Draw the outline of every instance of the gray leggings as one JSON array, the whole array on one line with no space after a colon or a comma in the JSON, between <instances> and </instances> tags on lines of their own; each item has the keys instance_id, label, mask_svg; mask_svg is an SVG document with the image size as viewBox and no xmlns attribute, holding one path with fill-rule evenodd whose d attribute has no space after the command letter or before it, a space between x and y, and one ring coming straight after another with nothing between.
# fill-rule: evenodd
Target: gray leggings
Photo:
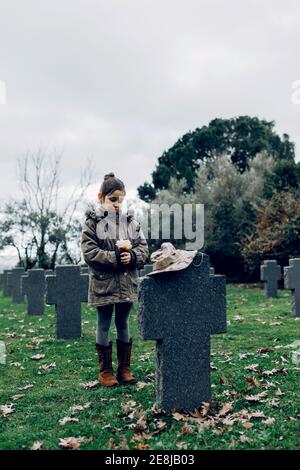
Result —
<instances>
[{"instance_id":1,"label":"gray leggings","mask_svg":"<svg viewBox=\"0 0 300 470\"><path fill-rule=\"evenodd\" d=\"M129 315L132 304L131 302L123 302L121 303L111 304L97 307L98 314L97 319L96 342L105 346L109 346L109 330L111 323L113 311L115 306L115 324L117 332L117 338L124 342L129 342L130 337L129 334Z\"/></svg>"}]
</instances>

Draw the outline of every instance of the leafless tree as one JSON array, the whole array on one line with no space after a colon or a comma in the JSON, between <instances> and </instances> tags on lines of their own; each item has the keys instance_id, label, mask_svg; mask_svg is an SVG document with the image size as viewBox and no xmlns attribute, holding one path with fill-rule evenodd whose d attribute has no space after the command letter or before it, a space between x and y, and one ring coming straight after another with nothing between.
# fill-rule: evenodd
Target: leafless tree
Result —
<instances>
[{"instance_id":1,"label":"leafless tree","mask_svg":"<svg viewBox=\"0 0 300 470\"><path fill-rule=\"evenodd\" d=\"M2 211L0 225L0 249L10 246L14 247L18 254L19 264L29 268L36 265L45 268L53 268L57 261L77 264L80 260L80 252L79 245L81 226L76 214L85 197L92 180L92 167L89 159L84 169L82 170L79 183L75 185L70 195L65 199L61 177L61 167L62 153L55 149L50 152L45 147L41 147L35 152L29 152L18 161L18 174L22 196L21 200L12 200L6 203Z\"/></svg>"}]
</instances>

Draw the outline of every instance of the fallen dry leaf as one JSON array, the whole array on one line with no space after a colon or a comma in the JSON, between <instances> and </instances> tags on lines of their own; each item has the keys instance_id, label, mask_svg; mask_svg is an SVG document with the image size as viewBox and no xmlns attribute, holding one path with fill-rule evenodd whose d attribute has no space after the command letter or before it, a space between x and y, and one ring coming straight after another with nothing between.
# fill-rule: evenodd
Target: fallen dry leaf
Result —
<instances>
[{"instance_id":1,"label":"fallen dry leaf","mask_svg":"<svg viewBox=\"0 0 300 470\"><path fill-rule=\"evenodd\" d=\"M257 412L254 412L250 414L250 418L259 419L265 417L264 413L260 411L255 411Z\"/></svg>"},{"instance_id":2,"label":"fallen dry leaf","mask_svg":"<svg viewBox=\"0 0 300 470\"><path fill-rule=\"evenodd\" d=\"M161 431L165 429L166 429L167 425L167 423L161 420L158 420L156 423L156 428Z\"/></svg>"},{"instance_id":3,"label":"fallen dry leaf","mask_svg":"<svg viewBox=\"0 0 300 470\"><path fill-rule=\"evenodd\" d=\"M14 405L15 404L7 404L9 405L4 405L0 406L0 410L1 410L3 416L6 417L14 412L15 412Z\"/></svg>"},{"instance_id":4,"label":"fallen dry leaf","mask_svg":"<svg viewBox=\"0 0 300 470\"><path fill-rule=\"evenodd\" d=\"M214 434L219 435L224 433L224 430L220 428L216 428L212 431L213 433Z\"/></svg>"},{"instance_id":5,"label":"fallen dry leaf","mask_svg":"<svg viewBox=\"0 0 300 470\"><path fill-rule=\"evenodd\" d=\"M129 400L129 401L125 403L121 403L121 407L122 409L125 413L130 409L134 408L136 405L136 401L132 400Z\"/></svg>"},{"instance_id":6,"label":"fallen dry leaf","mask_svg":"<svg viewBox=\"0 0 300 470\"><path fill-rule=\"evenodd\" d=\"M29 449L30 450L40 450L43 444L43 442L41 441L37 441L33 442L33 443Z\"/></svg>"},{"instance_id":7,"label":"fallen dry leaf","mask_svg":"<svg viewBox=\"0 0 300 470\"><path fill-rule=\"evenodd\" d=\"M262 374L264 376L268 376L273 375L277 373L284 373L282 374L287 375L288 373L288 369L281 367L283 368L275 368L271 370L263 371Z\"/></svg>"},{"instance_id":8,"label":"fallen dry leaf","mask_svg":"<svg viewBox=\"0 0 300 470\"><path fill-rule=\"evenodd\" d=\"M39 366L39 369L44 370L48 370L54 368L56 368L56 363L54 362L55 363L47 364L46 364Z\"/></svg>"},{"instance_id":9,"label":"fallen dry leaf","mask_svg":"<svg viewBox=\"0 0 300 470\"><path fill-rule=\"evenodd\" d=\"M252 376L248 376L247 378L246 376L246 381L253 387L260 387L260 383L253 377Z\"/></svg>"},{"instance_id":10,"label":"fallen dry leaf","mask_svg":"<svg viewBox=\"0 0 300 470\"><path fill-rule=\"evenodd\" d=\"M84 437L79 437L77 438L73 437L69 437L67 438L61 438L59 441L59 446L69 449L79 449L81 444L82 443L87 439Z\"/></svg>"},{"instance_id":11,"label":"fallen dry leaf","mask_svg":"<svg viewBox=\"0 0 300 470\"><path fill-rule=\"evenodd\" d=\"M232 405L229 403L225 403L222 407L220 411L217 416L224 416L230 412L231 410L232 412Z\"/></svg>"},{"instance_id":12,"label":"fallen dry leaf","mask_svg":"<svg viewBox=\"0 0 300 470\"><path fill-rule=\"evenodd\" d=\"M269 401L268 404L273 407L278 407L279 405L279 400L277 399L273 399Z\"/></svg>"},{"instance_id":13,"label":"fallen dry leaf","mask_svg":"<svg viewBox=\"0 0 300 470\"><path fill-rule=\"evenodd\" d=\"M148 386L150 384L143 382L137 382L136 387L137 390L141 390Z\"/></svg>"},{"instance_id":14,"label":"fallen dry leaf","mask_svg":"<svg viewBox=\"0 0 300 470\"><path fill-rule=\"evenodd\" d=\"M251 355L254 355L251 353L239 353L239 359L243 360L244 359L245 359Z\"/></svg>"},{"instance_id":15,"label":"fallen dry leaf","mask_svg":"<svg viewBox=\"0 0 300 470\"><path fill-rule=\"evenodd\" d=\"M235 315L233 318L233 321L237 321L242 322L244 321L244 317L243 317L239 315Z\"/></svg>"},{"instance_id":16,"label":"fallen dry leaf","mask_svg":"<svg viewBox=\"0 0 300 470\"><path fill-rule=\"evenodd\" d=\"M134 427L134 431L137 432L145 431L147 428L147 419L146 421L147 413L145 412L141 412L139 416L138 420L135 425Z\"/></svg>"},{"instance_id":17,"label":"fallen dry leaf","mask_svg":"<svg viewBox=\"0 0 300 470\"><path fill-rule=\"evenodd\" d=\"M272 348L268 348L268 347L266 348L262 348L257 350L257 352L262 353L274 352L273 351L275 350Z\"/></svg>"},{"instance_id":18,"label":"fallen dry leaf","mask_svg":"<svg viewBox=\"0 0 300 470\"><path fill-rule=\"evenodd\" d=\"M241 436L240 437L240 441L243 443L251 443L253 440L243 435Z\"/></svg>"},{"instance_id":19,"label":"fallen dry leaf","mask_svg":"<svg viewBox=\"0 0 300 470\"><path fill-rule=\"evenodd\" d=\"M134 443L138 442L142 442L146 440L152 439L155 434L157 434L158 433L154 431L152 434L147 433L143 432L136 434L131 438L130 442Z\"/></svg>"},{"instance_id":20,"label":"fallen dry leaf","mask_svg":"<svg viewBox=\"0 0 300 470\"><path fill-rule=\"evenodd\" d=\"M263 397L267 396L267 392L265 391L263 392L262 392L256 395L248 395L244 398L248 401L253 402L260 402L262 398L265 398Z\"/></svg>"},{"instance_id":21,"label":"fallen dry leaf","mask_svg":"<svg viewBox=\"0 0 300 470\"><path fill-rule=\"evenodd\" d=\"M94 381L80 384L84 387L84 388L89 389L97 387L99 384L100 383L96 380Z\"/></svg>"},{"instance_id":22,"label":"fallen dry leaf","mask_svg":"<svg viewBox=\"0 0 300 470\"><path fill-rule=\"evenodd\" d=\"M230 417L225 417L222 421L223 424L227 426L233 426L235 422L235 419L233 419Z\"/></svg>"},{"instance_id":23,"label":"fallen dry leaf","mask_svg":"<svg viewBox=\"0 0 300 470\"><path fill-rule=\"evenodd\" d=\"M287 364L289 361L283 356L281 356L281 360L283 364Z\"/></svg>"},{"instance_id":24,"label":"fallen dry leaf","mask_svg":"<svg viewBox=\"0 0 300 470\"><path fill-rule=\"evenodd\" d=\"M117 444L114 438L110 438L107 443L108 447L110 447L112 449L116 449L117 445Z\"/></svg>"},{"instance_id":25,"label":"fallen dry leaf","mask_svg":"<svg viewBox=\"0 0 300 470\"><path fill-rule=\"evenodd\" d=\"M191 425L189 425L186 423L184 423L180 431L177 435L179 437L185 435L191 434L193 433L193 429Z\"/></svg>"},{"instance_id":26,"label":"fallen dry leaf","mask_svg":"<svg viewBox=\"0 0 300 470\"><path fill-rule=\"evenodd\" d=\"M260 364L252 364L243 368L245 369L243 370L256 371L259 365Z\"/></svg>"},{"instance_id":27,"label":"fallen dry leaf","mask_svg":"<svg viewBox=\"0 0 300 470\"><path fill-rule=\"evenodd\" d=\"M253 423L249 422L243 422L245 423L241 423L244 428L247 429L251 429L254 425Z\"/></svg>"},{"instance_id":28,"label":"fallen dry leaf","mask_svg":"<svg viewBox=\"0 0 300 470\"><path fill-rule=\"evenodd\" d=\"M202 431L206 429L211 428L215 426L215 420L210 418L209 418L204 421L197 421L197 425L198 431Z\"/></svg>"},{"instance_id":29,"label":"fallen dry leaf","mask_svg":"<svg viewBox=\"0 0 300 470\"><path fill-rule=\"evenodd\" d=\"M40 360L44 358L45 358L45 354L38 354L31 356L31 359L36 360Z\"/></svg>"},{"instance_id":30,"label":"fallen dry leaf","mask_svg":"<svg viewBox=\"0 0 300 470\"><path fill-rule=\"evenodd\" d=\"M91 402L89 402L83 405L73 405L70 409L71 413L73 413L77 411L81 411L90 407L91 406Z\"/></svg>"},{"instance_id":31,"label":"fallen dry leaf","mask_svg":"<svg viewBox=\"0 0 300 470\"><path fill-rule=\"evenodd\" d=\"M10 398L14 401L24 397L26 395L24 394L17 394L13 396Z\"/></svg>"},{"instance_id":32,"label":"fallen dry leaf","mask_svg":"<svg viewBox=\"0 0 300 470\"><path fill-rule=\"evenodd\" d=\"M24 386L18 387L16 388L19 390L25 390L33 387L33 385L31 384L29 384Z\"/></svg>"},{"instance_id":33,"label":"fallen dry leaf","mask_svg":"<svg viewBox=\"0 0 300 470\"><path fill-rule=\"evenodd\" d=\"M59 424L62 425L66 424L68 422L79 422L79 419L77 418L67 417L65 417L59 420Z\"/></svg>"},{"instance_id":34,"label":"fallen dry leaf","mask_svg":"<svg viewBox=\"0 0 300 470\"><path fill-rule=\"evenodd\" d=\"M186 417L180 413L179 412L175 412L173 413L172 414L173 418L177 421L180 421L186 419Z\"/></svg>"},{"instance_id":35,"label":"fallen dry leaf","mask_svg":"<svg viewBox=\"0 0 300 470\"><path fill-rule=\"evenodd\" d=\"M268 419L262 421L263 424L267 426L273 425L275 422L275 418L272 418L271 417L267 418Z\"/></svg>"},{"instance_id":36,"label":"fallen dry leaf","mask_svg":"<svg viewBox=\"0 0 300 470\"><path fill-rule=\"evenodd\" d=\"M222 384L228 384L228 381L226 377L224 376L220 376L219 378L219 382Z\"/></svg>"},{"instance_id":37,"label":"fallen dry leaf","mask_svg":"<svg viewBox=\"0 0 300 470\"><path fill-rule=\"evenodd\" d=\"M203 402L202 404L201 411L201 415L204 417L208 415L206 414L208 414L211 407L211 403L207 402Z\"/></svg>"},{"instance_id":38,"label":"fallen dry leaf","mask_svg":"<svg viewBox=\"0 0 300 470\"><path fill-rule=\"evenodd\" d=\"M121 436L119 442L118 449L125 450L129 450L129 448L126 437L125 436Z\"/></svg>"},{"instance_id":39,"label":"fallen dry leaf","mask_svg":"<svg viewBox=\"0 0 300 470\"><path fill-rule=\"evenodd\" d=\"M176 445L179 449L187 449L187 443L183 442L177 442Z\"/></svg>"},{"instance_id":40,"label":"fallen dry leaf","mask_svg":"<svg viewBox=\"0 0 300 470\"><path fill-rule=\"evenodd\" d=\"M150 446L147 444L143 444L141 443L139 444L134 448L139 449L150 449Z\"/></svg>"},{"instance_id":41,"label":"fallen dry leaf","mask_svg":"<svg viewBox=\"0 0 300 470\"><path fill-rule=\"evenodd\" d=\"M18 334L14 332L10 333L7 333L6 336L9 337L14 338L18 336Z\"/></svg>"}]
</instances>

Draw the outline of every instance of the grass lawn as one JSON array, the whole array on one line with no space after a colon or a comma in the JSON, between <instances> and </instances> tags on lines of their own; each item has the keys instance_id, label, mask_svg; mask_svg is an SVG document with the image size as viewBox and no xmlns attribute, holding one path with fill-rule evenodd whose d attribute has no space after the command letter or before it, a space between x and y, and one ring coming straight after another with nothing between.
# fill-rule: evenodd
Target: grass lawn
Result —
<instances>
[{"instance_id":1,"label":"grass lawn","mask_svg":"<svg viewBox=\"0 0 300 470\"><path fill-rule=\"evenodd\" d=\"M95 311L83 305L83 337L79 340L56 340L54 336L55 321L53 308L48 306L45 316L28 317L25 313L25 305L14 305L0 294L0 340L5 343L7 353L6 364L0 364L0 449L27 449L34 445L43 449L57 449L67 446L89 449L292 449L299 448L300 425L299 390L299 377L300 365L297 361L297 349L300 353L300 322L291 317L290 296L289 291L280 291L278 299L266 299L261 289L227 285L228 332L212 338L212 402L188 415L180 412L166 413L155 406L155 343L137 338L136 307L131 316L131 332L134 339L132 369L140 383L111 389L98 386L88 388L97 379L98 363L94 347ZM115 330L111 327L111 337L115 339ZM113 359L116 365L115 343ZM72 437L83 439L67 440Z\"/></svg>"}]
</instances>

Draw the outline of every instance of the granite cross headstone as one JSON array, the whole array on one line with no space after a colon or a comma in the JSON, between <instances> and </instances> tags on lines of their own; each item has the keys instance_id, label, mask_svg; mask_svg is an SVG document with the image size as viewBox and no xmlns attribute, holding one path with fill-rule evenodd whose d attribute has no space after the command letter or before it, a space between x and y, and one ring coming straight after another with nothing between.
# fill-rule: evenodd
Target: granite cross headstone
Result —
<instances>
[{"instance_id":1,"label":"granite cross headstone","mask_svg":"<svg viewBox=\"0 0 300 470\"><path fill-rule=\"evenodd\" d=\"M87 302L88 298L88 292L89 274L81 274L79 266L69 265L56 266L55 275L46 276L46 302L49 304L55 304L56 312L56 335L58 339L81 338L81 302Z\"/></svg>"},{"instance_id":2,"label":"granite cross headstone","mask_svg":"<svg viewBox=\"0 0 300 470\"><path fill-rule=\"evenodd\" d=\"M144 268L139 271L139 275L140 277L144 276L149 273L152 272L153 268L153 264L148 264L144 265Z\"/></svg>"},{"instance_id":3,"label":"granite cross headstone","mask_svg":"<svg viewBox=\"0 0 300 470\"><path fill-rule=\"evenodd\" d=\"M143 277L140 282L138 292L139 303L138 320L138 330L141 337L146 340L156 340L157 365L156 378L156 400L166 411L176 408L191 410L200 406L202 402L208 402L211 397L210 372L210 335L226 332L226 288L225 275L210 275L209 257L198 252L192 263L186 269Z\"/></svg>"},{"instance_id":4,"label":"granite cross headstone","mask_svg":"<svg viewBox=\"0 0 300 470\"><path fill-rule=\"evenodd\" d=\"M300 317L300 258L289 259L289 266L284 267L284 284L285 288L291 290L292 312L294 317Z\"/></svg>"},{"instance_id":5,"label":"granite cross headstone","mask_svg":"<svg viewBox=\"0 0 300 470\"><path fill-rule=\"evenodd\" d=\"M22 286L22 290L23 294L27 296L27 313L30 315L40 315L44 314L45 306L45 286L46 288L45 279L45 273L44 269L32 269L28 270L26 275L22 276L21 282Z\"/></svg>"},{"instance_id":6,"label":"granite cross headstone","mask_svg":"<svg viewBox=\"0 0 300 470\"><path fill-rule=\"evenodd\" d=\"M281 278L281 267L278 265L276 260L269 260L264 262L264 264L260 268L261 279L264 283L264 287L266 296L270 298L277 298L277 292L278 282Z\"/></svg>"},{"instance_id":7,"label":"granite cross headstone","mask_svg":"<svg viewBox=\"0 0 300 470\"><path fill-rule=\"evenodd\" d=\"M10 281L9 274L11 274L11 270L4 270L3 273L3 296L5 297L9 297L11 294Z\"/></svg>"},{"instance_id":8,"label":"granite cross headstone","mask_svg":"<svg viewBox=\"0 0 300 470\"><path fill-rule=\"evenodd\" d=\"M17 267L19 268L13 268L11 272L11 276L8 277L10 278L11 294L13 303L23 303L24 301L24 296L22 292L21 291L21 276L25 274L25 269L21 267Z\"/></svg>"}]
</instances>

